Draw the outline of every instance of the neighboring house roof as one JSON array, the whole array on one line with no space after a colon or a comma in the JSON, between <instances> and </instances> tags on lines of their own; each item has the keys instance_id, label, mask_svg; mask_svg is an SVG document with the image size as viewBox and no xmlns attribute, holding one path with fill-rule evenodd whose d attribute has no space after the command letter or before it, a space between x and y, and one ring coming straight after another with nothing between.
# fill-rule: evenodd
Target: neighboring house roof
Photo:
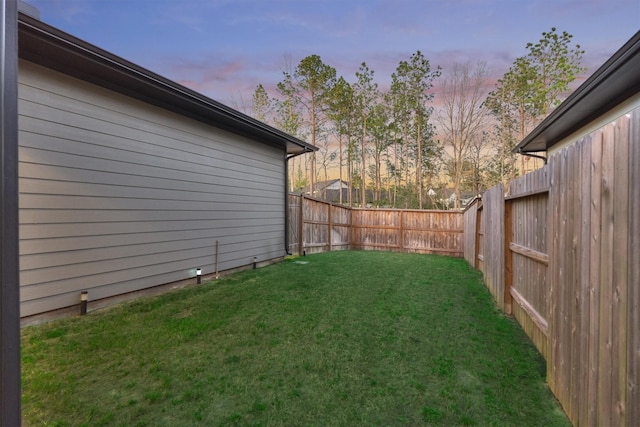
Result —
<instances>
[{"instance_id":1,"label":"neighboring house roof","mask_svg":"<svg viewBox=\"0 0 640 427\"><path fill-rule=\"evenodd\" d=\"M335 179L335 180L328 181L325 187L325 188L329 190L333 190L348 189L348 183L339 179Z\"/></svg>"},{"instance_id":2,"label":"neighboring house roof","mask_svg":"<svg viewBox=\"0 0 640 427\"><path fill-rule=\"evenodd\" d=\"M348 183L339 179L334 179L330 180L317 182L314 185L314 192L318 192L326 190L333 190L348 189ZM304 190L307 194L311 192L311 186L307 185Z\"/></svg>"},{"instance_id":3,"label":"neighboring house roof","mask_svg":"<svg viewBox=\"0 0 640 427\"><path fill-rule=\"evenodd\" d=\"M456 200L456 196L455 189L449 188L443 188L437 192L430 188L427 194L432 197L437 196L439 191L441 196L440 200L447 200L452 203ZM467 191L460 191L461 202L464 204L475 196L475 193Z\"/></svg>"},{"instance_id":4,"label":"neighboring house roof","mask_svg":"<svg viewBox=\"0 0 640 427\"><path fill-rule=\"evenodd\" d=\"M191 118L267 144L285 148L287 154L295 155L318 150L314 146L235 110L192 90L42 22L21 12L18 19L19 43L19 57L32 62L114 91Z\"/></svg>"},{"instance_id":5,"label":"neighboring house roof","mask_svg":"<svg viewBox=\"0 0 640 427\"><path fill-rule=\"evenodd\" d=\"M315 184L316 190L322 190L326 189L331 190L337 190L341 188L345 189L348 188L348 183L339 179L335 179L331 180L318 182Z\"/></svg>"},{"instance_id":6,"label":"neighboring house roof","mask_svg":"<svg viewBox=\"0 0 640 427\"><path fill-rule=\"evenodd\" d=\"M628 99L640 92L640 30L620 49L596 71L521 142L514 148L513 152L531 152L544 151Z\"/></svg>"}]
</instances>

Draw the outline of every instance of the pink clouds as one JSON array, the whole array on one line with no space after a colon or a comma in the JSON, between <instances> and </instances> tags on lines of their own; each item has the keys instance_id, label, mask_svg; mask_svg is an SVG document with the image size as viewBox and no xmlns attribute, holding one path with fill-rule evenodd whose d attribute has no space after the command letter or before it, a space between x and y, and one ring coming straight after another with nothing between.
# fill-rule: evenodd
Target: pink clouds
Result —
<instances>
[{"instance_id":1,"label":"pink clouds","mask_svg":"<svg viewBox=\"0 0 640 427\"><path fill-rule=\"evenodd\" d=\"M200 76L200 81L213 81L224 82L235 76L247 67L245 61L237 59L231 62L224 59L220 61L213 58L197 61L181 58L177 58L167 64L172 74L191 76Z\"/></svg>"},{"instance_id":2,"label":"pink clouds","mask_svg":"<svg viewBox=\"0 0 640 427\"><path fill-rule=\"evenodd\" d=\"M638 0L537 0L533 1L489 0L426 1L422 0L324 0L320 1L254 0L180 0L164 0L121 2L66 0L27 0L39 8L44 21L222 102L238 96L250 99L257 84L263 84L272 95L287 66L284 58L289 54L292 69L305 56L317 54L349 81L355 81L354 75L362 61L375 71L375 79L383 89L400 61L420 50L434 67L439 66L446 72L454 63L487 62L493 81L502 76L517 57L526 54L526 42L534 42L553 26L569 32L587 51L583 63L592 72L600 65L636 31L640 7Z\"/></svg>"},{"instance_id":3,"label":"pink clouds","mask_svg":"<svg viewBox=\"0 0 640 427\"><path fill-rule=\"evenodd\" d=\"M186 57L174 56L163 60L157 65L159 73L164 75L189 88L220 101L225 102L230 95L247 89L247 81L251 80L250 76L252 68L245 59L213 56L196 60Z\"/></svg>"}]
</instances>

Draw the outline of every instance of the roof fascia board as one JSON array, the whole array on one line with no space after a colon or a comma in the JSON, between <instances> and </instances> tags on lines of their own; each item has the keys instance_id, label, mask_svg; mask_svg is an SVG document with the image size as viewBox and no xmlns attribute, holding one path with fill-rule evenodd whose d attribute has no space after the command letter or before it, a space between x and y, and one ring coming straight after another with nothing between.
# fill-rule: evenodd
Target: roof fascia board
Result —
<instances>
[{"instance_id":1,"label":"roof fascia board","mask_svg":"<svg viewBox=\"0 0 640 427\"><path fill-rule=\"evenodd\" d=\"M549 157L550 157L560 151L567 146L572 144L582 138L602 128L608 124L615 121L620 117L636 109L640 108L640 91L638 94L613 108L581 128L549 147L547 152Z\"/></svg>"},{"instance_id":2,"label":"roof fascia board","mask_svg":"<svg viewBox=\"0 0 640 427\"><path fill-rule=\"evenodd\" d=\"M513 153L520 153L544 151L626 100L640 92L640 75L638 71L640 67L640 30L620 49L596 71L513 149Z\"/></svg>"},{"instance_id":3,"label":"roof fascia board","mask_svg":"<svg viewBox=\"0 0 640 427\"><path fill-rule=\"evenodd\" d=\"M318 148L170 80L31 17L21 13L19 17L19 55L24 59L123 94L226 130L246 136L261 142L285 148L288 155L314 151Z\"/></svg>"}]
</instances>

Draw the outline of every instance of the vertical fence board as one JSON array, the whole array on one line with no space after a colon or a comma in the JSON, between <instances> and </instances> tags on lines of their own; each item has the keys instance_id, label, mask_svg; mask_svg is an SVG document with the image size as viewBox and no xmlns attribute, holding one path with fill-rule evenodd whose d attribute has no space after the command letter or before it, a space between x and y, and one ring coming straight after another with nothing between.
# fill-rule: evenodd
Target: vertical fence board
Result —
<instances>
[{"instance_id":1,"label":"vertical fence board","mask_svg":"<svg viewBox=\"0 0 640 427\"><path fill-rule=\"evenodd\" d=\"M484 228L482 255L483 253L484 276L487 287L502 310L504 306L504 190L501 184L500 184L483 194L483 209L482 224Z\"/></svg>"},{"instance_id":2,"label":"vertical fence board","mask_svg":"<svg viewBox=\"0 0 640 427\"><path fill-rule=\"evenodd\" d=\"M558 269L556 266L559 261L558 245L559 221L559 204L560 197L558 181L561 162L559 160L561 155L557 154L549 160L548 167L550 171L549 214L549 227L548 231L549 245L549 266L548 279L550 283L548 292L549 300L549 340L547 352L547 381L551 390L558 396L558 385L556 381L557 375L556 371L558 355L557 349L558 343L556 332L557 319L558 308L556 294L556 290L553 284L558 282Z\"/></svg>"},{"instance_id":3,"label":"vertical fence board","mask_svg":"<svg viewBox=\"0 0 640 427\"><path fill-rule=\"evenodd\" d=\"M464 258L473 267L477 268L477 264L476 260L477 254L477 247L476 249L477 237L476 225L478 214L477 215L478 209L479 199L475 199L465 210L463 215L464 217Z\"/></svg>"},{"instance_id":4,"label":"vertical fence board","mask_svg":"<svg viewBox=\"0 0 640 427\"><path fill-rule=\"evenodd\" d=\"M328 210L328 230L327 235L328 247L328 251L332 251L332 228L333 230L332 223L332 213L333 207L332 205L328 205L327 212Z\"/></svg>"},{"instance_id":5,"label":"vertical fence board","mask_svg":"<svg viewBox=\"0 0 640 427\"><path fill-rule=\"evenodd\" d=\"M513 252L509 248L510 243L513 241L513 224L514 218L512 218L513 204L514 202L510 200L505 202L504 209L504 280L504 285L503 300L504 310L506 314L512 314L512 301L511 290L513 282Z\"/></svg>"},{"instance_id":6,"label":"vertical fence board","mask_svg":"<svg viewBox=\"0 0 640 427\"><path fill-rule=\"evenodd\" d=\"M568 414L574 414L578 405L578 399L576 382L578 374L576 340L577 322L575 284L575 277L578 267L576 261L577 248L576 219L576 189L579 176L577 172L579 164L576 157L577 145L573 144L567 148L567 176L565 198L566 213L565 226L565 253L564 258L565 284L564 288L566 325L564 330L565 356L567 374L565 378L565 390L567 402ZM577 421L572 418L573 423Z\"/></svg>"},{"instance_id":7,"label":"vertical fence board","mask_svg":"<svg viewBox=\"0 0 640 427\"><path fill-rule=\"evenodd\" d=\"M624 116L615 121L614 132L614 138L613 213L613 241L612 262L613 272L612 317L611 321L612 339L613 376L611 377L612 385L612 398L610 403L612 410L612 424L617 425L622 425L626 414L626 388L627 368L626 361L627 333L629 325L626 324L628 273L628 268L616 268L616 266L628 266L629 206L628 192L629 182L628 160L629 156L629 119Z\"/></svg>"},{"instance_id":8,"label":"vertical fence board","mask_svg":"<svg viewBox=\"0 0 640 427\"><path fill-rule=\"evenodd\" d=\"M406 242L404 237L405 231L405 215L403 212L399 212L399 245L402 251L403 250L404 250L406 246Z\"/></svg>"},{"instance_id":9,"label":"vertical fence board","mask_svg":"<svg viewBox=\"0 0 640 427\"><path fill-rule=\"evenodd\" d=\"M301 255L304 253L304 213L303 208L305 200L305 196L300 194L299 203L299 208L298 225L299 229L298 234L298 254Z\"/></svg>"},{"instance_id":10,"label":"vertical fence board","mask_svg":"<svg viewBox=\"0 0 640 427\"><path fill-rule=\"evenodd\" d=\"M627 346L626 355L627 359L626 404L627 411L626 424L630 426L640 424L640 298L640 184L640 133L640 109L636 109L630 116L630 137L629 160L630 186L628 184L629 204L628 280L627 329Z\"/></svg>"},{"instance_id":11,"label":"vertical fence board","mask_svg":"<svg viewBox=\"0 0 640 427\"><path fill-rule=\"evenodd\" d=\"M476 225L475 236L476 234L475 251L476 255L475 262L475 267L482 272L484 271L483 264L481 264L481 258L483 259L482 251L483 245L483 224L482 220L483 212L482 205L480 204L477 209L476 221Z\"/></svg>"},{"instance_id":12,"label":"vertical fence board","mask_svg":"<svg viewBox=\"0 0 640 427\"><path fill-rule=\"evenodd\" d=\"M589 406L588 417L588 426L597 424L598 390L599 340L600 294L601 290L599 285L601 248L600 242L601 238L601 191L602 169L602 130L591 135L591 179L590 188L591 192L590 199L591 206L590 219L590 230L591 238L590 242L589 285L589 333L590 339L588 351L589 358L588 371L588 393L587 402Z\"/></svg>"},{"instance_id":13,"label":"vertical fence board","mask_svg":"<svg viewBox=\"0 0 640 427\"><path fill-rule=\"evenodd\" d=\"M580 318L579 319L579 329L576 333L579 338L578 350L579 354L580 382L578 394L581 407L577 415L578 425L589 425L589 401L584 397L588 395L588 375L589 351L589 319L590 315L589 306L589 285L590 277L589 273L591 240L590 227L590 218L591 209L590 205L591 171L591 154L590 139L586 138L577 143L579 151L580 171L580 185L578 190L579 194L580 226L580 256L579 281L576 287L578 293Z\"/></svg>"},{"instance_id":14,"label":"vertical fence board","mask_svg":"<svg viewBox=\"0 0 640 427\"><path fill-rule=\"evenodd\" d=\"M612 126L608 125L604 127L602 155L601 204L601 248L599 285L600 289L599 347L598 386L598 425L612 425L612 409L610 404L612 396L612 385L610 379L612 375L612 318L613 268L612 263L614 216L613 196L614 176L614 134Z\"/></svg>"},{"instance_id":15,"label":"vertical fence board","mask_svg":"<svg viewBox=\"0 0 640 427\"><path fill-rule=\"evenodd\" d=\"M567 348L569 340L567 301L568 286L566 286L567 245L567 231L566 227L567 219L567 189L566 185L562 185L559 189L558 212L558 227L556 228L558 236L558 247L557 254L558 266L563 266L558 268L557 283L562 283L566 285L555 287L556 315L553 319L556 333L556 341L554 366L556 364L556 388L561 402L564 402L565 410L569 401L568 390L569 386L568 381L569 368L567 358L568 353ZM568 166L567 161L568 153L564 151L559 154L561 167L560 174L560 182L566 183L568 178Z\"/></svg>"},{"instance_id":16,"label":"vertical fence board","mask_svg":"<svg viewBox=\"0 0 640 427\"><path fill-rule=\"evenodd\" d=\"M293 194L289 194L288 197L289 219L288 217L289 224L287 225L289 230L289 240L288 244L289 252L292 253L298 251L300 243L301 242L299 233L300 229L301 209L300 207L301 203L301 197Z\"/></svg>"}]
</instances>

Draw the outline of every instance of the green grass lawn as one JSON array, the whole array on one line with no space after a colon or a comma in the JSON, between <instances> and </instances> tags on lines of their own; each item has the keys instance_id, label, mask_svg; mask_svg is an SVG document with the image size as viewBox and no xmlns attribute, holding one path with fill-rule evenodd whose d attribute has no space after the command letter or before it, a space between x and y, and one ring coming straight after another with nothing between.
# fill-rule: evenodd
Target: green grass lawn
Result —
<instances>
[{"instance_id":1,"label":"green grass lawn","mask_svg":"<svg viewBox=\"0 0 640 427\"><path fill-rule=\"evenodd\" d=\"M24 425L87 426L147 426L238 425L347 426L360 425L399 426L440 425L551 426L570 425L545 384L545 364L516 322L498 312L478 273L459 258L377 252L348 251L312 255L166 294L22 330L23 414Z\"/></svg>"}]
</instances>

